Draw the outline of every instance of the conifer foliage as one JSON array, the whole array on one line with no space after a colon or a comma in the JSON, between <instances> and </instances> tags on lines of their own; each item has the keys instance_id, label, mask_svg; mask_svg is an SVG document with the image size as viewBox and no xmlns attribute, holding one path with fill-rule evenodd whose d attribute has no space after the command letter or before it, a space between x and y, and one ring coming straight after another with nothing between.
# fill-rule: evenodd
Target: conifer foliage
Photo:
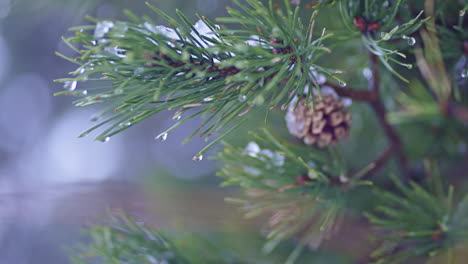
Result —
<instances>
[{"instance_id":1,"label":"conifer foliage","mask_svg":"<svg viewBox=\"0 0 468 264\"><path fill-rule=\"evenodd\" d=\"M173 126L154 136L165 141L169 133L194 117L203 117L200 125L187 140L198 135L211 141L192 158L200 161L207 150L254 115L252 109L284 114L284 122L272 125L290 132L290 137L265 127L246 135L250 142L245 147L227 141L217 158L224 166L217 175L224 179L223 186L239 186L244 196L225 198L229 202L239 204L247 217L266 216L263 252L270 253L286 244L295 246L278 263L301 263L301 253L319 252L325 240L342 239L340 229L351 228L349 218L365 224L373 237L370 244L374 252L360 255L353 263L413 263L443 258L444 263L465 263L453 252L468 242L468 209L466 191L466 149L468 130L468 36L466 32L468 3L457 0L444 1L440 0L356 0L286 1L233 0L233 7L227 7L229 16L212 20L202 16L194 23L178 10L176 19L148 3L153 13L167 22L165 26L125 11L128 21L90 19L94 24L72 28L75 34L63 40L77 53L74 57L60 56L79 66L68 78L60 79L66 90L56 94L76 96L75 106L103 105L102 111L92 118L96 125L84 132L83 136L100 129L97 140L105 141L162 111L175 110ZM182 238L143 227L126 215L105 226L98 226L91 230L94 242L72 258L79 263L258 263L240 255L236 255L222 248L203 248L192 243L179 243ZM93 83L92 89L79 89L80 82ZM363 158L367 152L379 154L370 161ZM331 14L340 19L340 24L325 17ZM346 54L337 64L333 54Z\"/></svg>"}]
</instances>

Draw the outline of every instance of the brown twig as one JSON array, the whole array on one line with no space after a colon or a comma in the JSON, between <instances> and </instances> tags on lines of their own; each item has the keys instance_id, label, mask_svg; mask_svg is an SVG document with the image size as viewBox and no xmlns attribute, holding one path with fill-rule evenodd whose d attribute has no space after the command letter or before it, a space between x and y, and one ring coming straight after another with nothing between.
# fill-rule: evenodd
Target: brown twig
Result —
<instances>
[{"instance_id":1,"label":"brown twig","mask_svg":"<svg viewBox=\"0 0 468 264\"><path fill-rule=\"evenodd\" d=\"M375 161L368 165L368 170L364 175L360 175L360 178L366 178L382 168L388 161L393 154L396 154L403 171L407 172L408 162L403 150L402 142L396 130L391 126L386 117L387 113L384 105L380 97L380 75L378 67L378 58L374 53L369 53L372 76L369 82L369 91L358 90L350 88L343 88L328 82L325 84L331 87L341 96L350 98L357 101L361 101L369 103L376 115L379 123L389 140L390 144L389 148ZM358 175L357 173L352 176Z\"/></svg>"},{"instance_id":2,"label":"brown twig","mask_svg":"<svg viewBox=\"0 0 468 264\"><path fill-rule=\"evenodd\" d=\"M395 148L396 155L403 170L406 171L408 167L408 162L403 150L402 142L398 134L395 129L391 126L386 118L386 110L382 101L380 98L380 75L378 67L378 58L374 53L369 53L370 59L370 66L372 74L372 77L370 81L370 91L374 93L377 99L371 103L372 108L376 114L380 124L383 129L389 140L391 145Z\"/></svg>"},{"instance_id":3,"label":"brown twig","mask_svg":"<svg viewBox=\"0 0 468 264\"><path fill-rule=\"evenodd\" d=\"M367 171L364 174L359 177L361 179L365 179L371 176L371 175L379 170L384 166L395 152L397 149L394 145L390 145L390 147L383 153L382 153L380 157L370 164L369 163Z\"/></svg>"}]
</instances>

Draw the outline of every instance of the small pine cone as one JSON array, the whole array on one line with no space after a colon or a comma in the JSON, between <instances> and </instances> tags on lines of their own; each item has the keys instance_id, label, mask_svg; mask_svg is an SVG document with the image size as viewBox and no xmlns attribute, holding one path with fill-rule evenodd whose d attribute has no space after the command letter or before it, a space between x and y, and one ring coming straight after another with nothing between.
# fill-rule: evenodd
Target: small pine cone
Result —
<instances>
[{"instance_id":1,"label":"small pine cone","mask_svg":"<svg viewBox=\"0 0 468 264\"><path fill-rule=\"evenodd\" d=\"M323 94L321 99L316 99L314 106L311 102L306 103L306 98L301 98L295 107L297 101L291 102L286 118L288 128L291 134L299 138L303 139L304 143L308 145L312 145L316 143L319 147L323 147L335 144L349 135L351 122L351 114L346 110L345 105L341 99L331 94Z\"/></svg>"}]
</instances>

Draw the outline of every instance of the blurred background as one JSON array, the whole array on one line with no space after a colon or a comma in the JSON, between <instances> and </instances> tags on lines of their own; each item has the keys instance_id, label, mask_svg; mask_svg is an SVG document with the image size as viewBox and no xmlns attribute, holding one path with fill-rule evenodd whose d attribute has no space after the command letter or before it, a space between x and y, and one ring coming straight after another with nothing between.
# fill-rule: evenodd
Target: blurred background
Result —
<instances>
[{"instance_id":1,"label":"blurred background","mask_svg":"<svg viewBox=\"0 0 468 264\"><path fill-rule=\"evenodd\" d=\"M65 76L76 67L55 55L55 50L71 56L71 51L61 40L61 36L69 34L68 27L89 23L84 17L88 15L98 18L121 18L123 9L129 8L137 14L154 16L141 0L0 0L0 264L69 263L65 249L83 240L80 230L88 224L104 219L108 210L119 208L134 216L155 226L180 226L189 223L195 227L216 229L229 225L225 222L234 220L226 214L238 215L235 210L228 210L223 200L230 190L216 191L219 180L215 178L216 162L207 160L195 163L191 158L206 144L201 140L195 139L185 145L180 144L199 123L195 120L170 134L166 142L155 141L154 137L173 124L171 112L163 114L105 143L94 141L92 136L78 140L78 135L93 124L89 121L96 109L77 109L72 106L73 97L52 97L53 93L62 90L62 85L52 81ZM227 0L171 0L152 0L154 5L174 16L174 8L179 8L193 18L196 11L211 17L222 16Z\"/></svg>"}]
</instances>

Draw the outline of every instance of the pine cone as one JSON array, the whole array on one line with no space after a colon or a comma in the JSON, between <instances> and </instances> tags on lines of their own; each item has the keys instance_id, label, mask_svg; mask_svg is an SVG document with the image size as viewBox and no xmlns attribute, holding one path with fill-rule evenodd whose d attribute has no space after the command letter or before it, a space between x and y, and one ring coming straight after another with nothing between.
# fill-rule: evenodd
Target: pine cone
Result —
<instances>
[{"instance_id":1,"label":"pine cone","mask_svg":"<svg viewBox=\"0 0 468 264\"><path fill-rule=\"evenodd\" d=\"M296 101L291 102L286 118L288 128L291 134L302 139L306 145L310 145L317 143L318 147L323 147L336 144L340 140L345 138L349 135L351 120L351 114L346 110L344 102L339 98L333 94L322 94L322 99L315 99L315 106L310 102L306 102L305 97L300 98L296 106Z\"/></svg>"}]
</instances>

